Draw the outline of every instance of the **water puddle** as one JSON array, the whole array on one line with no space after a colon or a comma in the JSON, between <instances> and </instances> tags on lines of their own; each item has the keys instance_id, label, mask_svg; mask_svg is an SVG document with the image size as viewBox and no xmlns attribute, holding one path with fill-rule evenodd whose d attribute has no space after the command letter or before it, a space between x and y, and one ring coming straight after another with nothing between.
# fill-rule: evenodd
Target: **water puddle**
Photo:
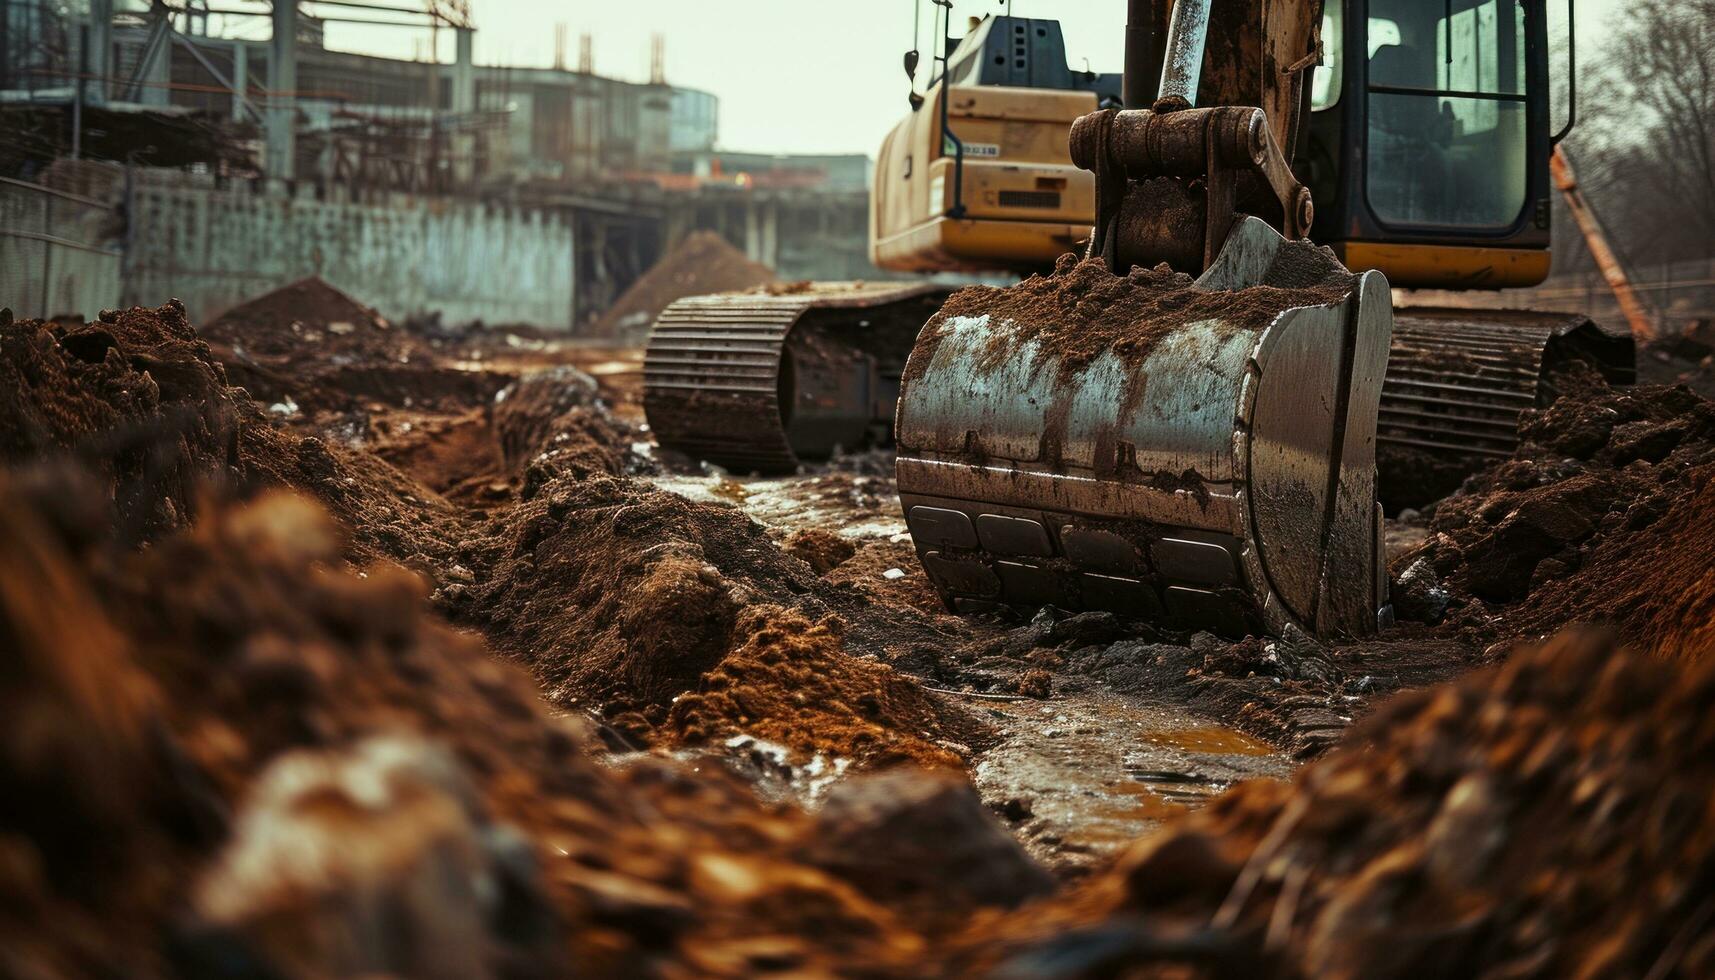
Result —
<instances>
[{"instance_id":1,"label":"water puddle","mask_svg":"<svg viewBox=\"0 0 1715 980\"><path fill-rule=\"evenodd\" d=\"M1101 860L1144 836L1174 814L1203 805L1235 783L1253 778L1287 778L1294 767L1288 758L1266 744L1174 707L1151 703L1097 689L1047 701L985 703L979 711L1006 735L1000 744L982 754L973 772L979 791L990 805L1016 816L1028 811L1014 826L1021 838L1038 856L1053 863L1080 864Z\"/></svg>"},{"instance_id":2,"label":"water puddle","mask_svg":"<svg viewBox=\"0 0 1715 980\"><path fill-rule=\"evenodd\" d=\"M725 475L660 475L649 478L657 487L699 502L734 505L760 523L787 531L818 526L852 538L887 537L907 532L896 496L889 492L878 494L872 492L876 484L885 483L891 489L890 481L869 480L848 474L778 477L741 477Z\"/></svg>"}]
</instances>

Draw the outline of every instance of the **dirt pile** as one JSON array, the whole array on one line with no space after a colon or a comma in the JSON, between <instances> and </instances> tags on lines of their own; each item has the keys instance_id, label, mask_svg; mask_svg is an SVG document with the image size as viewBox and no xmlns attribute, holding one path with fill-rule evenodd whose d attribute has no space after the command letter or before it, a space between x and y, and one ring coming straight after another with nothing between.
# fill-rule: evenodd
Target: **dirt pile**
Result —
<instances>
[{"instance_id":1,"label":"dirt pile","mask_svg":"<svg viewBox=\"0 0 1715 980\"><path fill-rule=\"evenodd\" d=\"M1115 869L1079 894L979 928L968 967L1005 961L1021 975L1112 976L1123 965L1141 975L1273 975L1330 977L1580 975L1705 975L1715 968L1708 877L1715 851L1706 816L1715 732L1706 704L1715 691L1715 660L1684 666L1637 656L1589 636L1568 635L1450 686L1401 696L1366 722L1353 745L1305 768L1291 784L1248 783L1138 846Z\"/></svg>"},{"instance_id":2,"label":"dirt pile","mask_svg":"<svg viewBox=\"0 0 1715 980\"><path fill-rule=\"evenodd\" d=\"M694 690L675 699L664 723L679 744L711 745L736 736L751 736L803 754L834 760L854 758L875 766L902 763L960 769L960 754L940 744L958 732L960 718L913 681L882 664L850 657L842 645L845 624L833 616L814 623L799 613L765 606L747 610L734 627L745 642L703 675Z\"/></svg>"},{"instance_id":3,"label":"dirt pile","mask_svg":"<svg viewBox=\"0 0 1715 980\"><path fill-rule=\"evenodd\" d=\"M308 350L316 351L319 357L346 364L403 363L422 353L422 345L410 334L393 326L383 316L317 277L302 279L236 306L204 326L203 333L212 342L227 346L243 358L284 363L304 359Z\"/></svg>"},{"instance_id":4,"label":"dirt pile","mask_svg":"<svg viewBox=\"0 0 1715 980\"><path fill-rule=\"evenodd\" d=\"M856 555L857 547L853 541L838 534L821 528L805 528L792 532L781 544L785 552L803 561L820 575L825 575Z\"/></svg>"},{"instance_id":5,"label":"dirt pile","mask_svg":"<svg viewBox=\"0 0 1715 980\"><path fill-rule=\"evenodd\" d=\"M750 976L765 970L910 976L929 954L925 935L889 908L899 875L912 861L883 835L863 831L881 818L861 806L814 822L797 810L766 808L716 766L694 770L656 757L634 757L618 769L598 765L586 731L549 713L524 676L492 660L479 642L425 616L423 582L395 566L339 571L339 528L303 498L275 494L240 509L219 509L141 553L118 552L75 520L82 494L63 482L22 485L0 479L0 636L13 657L0 685L0 789L12 803L0 819L0 877L8 897L0 925L0 971L12 975L505 975L557 974ZM958 845L976 853L1010 844L983 814L938 818L919 804L945 794L887 790L897 824L964 828ZM943 909L952 921L979 904L1015 902L1040 886L1040 873L1014 856L1004 888L975 885L986 869L947 868L957 887ZM872 868L821 848L841 828L877 856Z\"/></svg>"},{"instance_id":6,"label":"dirt pile","mask_svg":"<svg viewBox=\"0 0 1715 980\"><path fill-rule=\"evenodd\" d=\"M1108 350L1130 362L1143 360L1176 328L1201 320L1217 320L1228 329L1240 327L1260 328L1288 307L1339 302L1353 290L1356 280L1320 249L1293 245L1284 254L1279 285L1256 286L1234 291L1195 290L1191 277L1173 271L1164 264L1154 269L1135 267L1126 275L1112 275L1101 260L1062 255L1049 275L1033 275L1012 287L970 286L955 292L922 332L913 351L906 384L921 374L957 319L988 316L1009 326L992 332L978 360L978 370L991 370L1014 359L1021 348L1034 341L1043 357L1055 358L1062 378L1081 370Z\"/></svg>"},{"instance_id":7,"label":"dirt pile","mask_svg":"<svg viewBox=\"0 0 1715 980\"><path fill-rule=\"evenodd\" d=\"M951 754L938 743L964 743L972 722L937 704L906 678L852 657L830 613L861 609L866 602L822 583L810 570L781 551L762 527L735 509L695 503L635 482L598 476L554 478L469 544L479 580L472 586L443 590L443 605L456 620L483 630L499 649L527 664L554 703L595 709L633 740L705 745L727 734L773 740L802 755L822 752L877 764L916 756L944 764Z\"/></svg>"},{"instance_id":8,"label":"dirt pile","mask_svg":"<svg viewBox=\"0 0 1715 980\"><path fill-rule=\"evenodd\" d=\"M1461 492L1434 507L1428 542L1394 562L1402 577L1415 566L1417 580L1440 580L1452 597L1451 621L1457 626L1515 637L1551 631L1573 621L1615 624L1629 640L1647 647L1697 648L1689 634L1708 622L1715 566L1708 549L1687 545L1715 523L1715 498L1708 485L1715 472L1715 405L1684 388L1651 386L1615 390L1588 379L1582 387L1520 421L1522 446L1515 458L1471 479Z\"/></svg>"},{"instance_id":9,"label":"dirt pile","mask_svg":"<svg viewBox=\"0 0 1715 980\"><path fill-rule=\"evenodd\" d=\"M233 308L201 329L236 383L284 418L358 410L371 403L418 408L461 408L483 403L511 378L499 373L460 370L443 364L429 345L321 279L305 278Z\"/></svg>"},{"instance_id":10,"label":"dirt pile","mask_svg":"<svg viewBox=\"0 0 1715 980\"><path fill-rule=\"evenodd\" d=\"M768 267L750 260L716 232L698 231L690 234L670 251L626 290L592 327L592 335L600 337L640 336L648 330L660 312L673 302L684 297L747 289L775 282L775 275Z\"/></svg>"},{"instance_id":11,"label":"dirt pile","mask_svg":"<svg viewBox=\"0 0 1715 980\"><path fill-rule=\"evenodd\" d=\"M336 517L349 534L344 556L356 566L384 558L410 567L440 586L470 581L466 540L470 537L472 521L437 494L371 453L351 449L334 440L293 432L274 424L252 403L244 408L244 422L239 435L241 465L246 485L252 489L273 487L293 489L314 499Z\"/></svg>"},{"instance_id":12,"label":"dirt pile","mask_svg":"<svg viewBox=\"0 0 1715 980\"><path fill-rule=\"evenodd\" d=\"M0 464L15 465L54 456L73 456L103 477L115 519L129 538L142 539L183 524L194 510L199 484L224 485L230 481L237 458L238 401L228 388L224 370L187 322L183 306L174 300L159 308L104 312L94 324L71 327L31 320L13 321L9 311L0 311Z\"/></svg>"},{"instance_id":13,"label":"dirt pile","mask_svg":"<svg viewBox=\"0 0 1715 980\"><path fill-rule=\"evenodd\" d=\"M600 400L596 380L573 367L565 366L526 375L497 394L491 413L505 471L522 478L522 494L528 498L559 475L577 479L598 474L615 475L640 472L648 467L630 448L644 437L634 427L614 417Z\"/></svg>"}]
</instances>

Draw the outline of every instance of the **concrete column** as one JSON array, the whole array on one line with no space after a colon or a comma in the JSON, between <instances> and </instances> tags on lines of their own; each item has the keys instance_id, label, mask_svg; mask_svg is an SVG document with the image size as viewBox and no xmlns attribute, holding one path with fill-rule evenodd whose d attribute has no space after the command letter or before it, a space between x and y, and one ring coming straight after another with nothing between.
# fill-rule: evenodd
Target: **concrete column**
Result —
<instances>
[{"instance_id":1,"label":"concrete column","mask_svg":"<svg viewBox=\"0 0 1715 980\"><path fill-rule=\"evenodd\" d=\"M745 253L747 258L757 262L764 262L760 215L760 204L752 197L745 202L744 212L745 234Z\"/></svg>"},{"instance_id":2,"label":"concrete column","mask_svg":"<svg viewBox=\"0 0 1715 980\"><path fill-rule=\"evenodd\" d=\"M112 31L113 9L112 0L90 0L90 19L88 64L90 73L93 77L85 84L85 99L92 104L103 104L112 90L111 82L112 68Z\"/></svg>"},{"instance_id":3,"label":"concrete column","mask_svg":"<svg viewBox=\"0 0 1715 980\"><path fill-rule=\"evenodd\" d=\"M233 70L232 79L233 95L231 118L235 121L243 121L247 118L244 106L248 84L248 45L242 42L234 42L231 47Z\"/></svg>"},{"instance_id":4,"label":"concrete column","mask_svg":"<svg viewBox=\"0 0 1715 980\"><path fill-rule=\"evenodd\" d=\"M288 180L294 178L295 140L295 93L297 88L296 39L298 21L297 0L274 0L272 16L273 36L270 49L269 82L266 117L266 171L268 176Z\"/></svg>"},{"instance_id":5,"label":"concrete column","mask_svg":"<svg viewBox=\"0 0 1715 980\"><path fill-rule=\"evenodd\" d=\"M773 269L779 269L779 225L780 221L779 204L769 203L763 212L762 243L763 263Z\"/></svg>"},{"instance_id":6,"label":"concrete column","mask_svg":"<svg viewBox=\"0 0 1715 980\"><path fill-rule=\"evenodd\" d=\"M455 61L453 67L451 90L451 110L455 113L470 113L476 110L476 83L473 59L473 29L459 26L455 31Z\"/></svg>"}]
</instances>

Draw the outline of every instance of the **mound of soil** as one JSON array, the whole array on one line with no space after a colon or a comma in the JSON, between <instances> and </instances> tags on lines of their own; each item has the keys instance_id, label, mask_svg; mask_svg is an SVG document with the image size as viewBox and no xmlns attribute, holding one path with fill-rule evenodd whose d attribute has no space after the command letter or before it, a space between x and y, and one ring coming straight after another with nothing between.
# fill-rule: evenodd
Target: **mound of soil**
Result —
<instances>
[{"instance_id":1,"label":"mound of soil","mask_svg":"<svg viewBox=\"0 0 1715 980\"><path fill-rule=\"evenodd\" d=\"M194 510L199 484L227 484L237 461L238 400L228 388L224 370L189 325L182 305L175 300L160 308L102 312L100 319L86 326L67 326L31 320L13 321L9 311L0 311L0 464L15 465L51 457L74 457L103 477L112 513L129 538L140 540L182 525Z\"/></svg>"},{"instance_id":2,"label":"mound of soil","mask_svg":"<svg viewBox=\"0 0 1715 980\"><path fill-rule=\"evenodd\" d=\"M715 745L730 737L746 735L784 746L798 753L883 765L907 762L930 767L960 768L963 762L956 752L939 744L959 730L961 718L911 680L881 664L852 657L843 648L844 623L834 616L813 623L799 612L765 606L748 609L735 627L745 641L700 678L695 690L674 700L664 726L679 744Z\"/></svg>"},{"instance_id":3,"label":"mound of soil","mask_svg":"<svg viewBox=\"0 0 1715 980\"><path fill-rule=\"evenodd\" d=\"M438 494L372 454L318 437L297 434L272 423L253 402L245 406L239 439L242 473L250 488L278 487L295 490L320 502L347 530L346 559L357 565L383 558L407 565L439 584L468 581L470 573L457 563L467 552L464 543L472 533L470 520Z\"/></svg>"},{"instance_id":4,"label":"mound of soil","mask_svg":"<svg viewBox=\"0 0 1715 980\"><path fill-rule=\"evenodd\" d=\"M1715 968L1707 874L1715 855L1706 817L1715 735L1706 706L1715 689L1715 661L1679 664L1641 657L1590 636L1568 635L1446 687L1397 697L1364 724L1349 747L1303 769L1292 784L1247 783L1136 847L1114 870L1073 896L978 926L960 971L1004 961L1017 975L1114 976L1123 971L1180 971L1168 975L1354 977L1572 975L1703 975Z\"/></svg>"},{"instance_id":5,"label":"mound of soil","mask_svg":"<svg viewBox=\"0 0 1715 980\"><path fill-rule=\"evenodd\" d=\"M599 389L595 379L568 365L526 375L498 393L491 413L505 471L521 477L524 496L529 497L557 476L579 479L599 474L616 476L646 468L629 447L644 437L632 426L614 417L598 397Z\"/></svg>"},{"instance_id":6,"label":"mound of soil","mask_svg":"<svg viewBox=\"0 0 1715 980\"><path fill-rule=\"evenodd\" d=\"M322 280L312 276L236 306L201 329L227 368L234 383L287 419L302 419L327 427L328 421L314 418L321 413L355 413L371 405L458 410L484 404L512 378L504 373L463 370L441 362L433 347Z\"/></svg>"},{"instance_id":7,"label":"mound of soil","mask_svg":"<svg viewBox=\"0 0 1715 980\"><path fill-rule=\"evenodd\" d=\"M736 509L696 503L627 479L556 477L470 542L479 578L471 588L443 590L443 605L456 620L483 630L499 649L527 664L556 704L595 706L632 740L704 743L728 731L770 739L806 752L822 751L873 763L891 761L921 752L913 740L967 742L973 725L955 713L925 709L927 695L898 674L851 659L830 622L811 635L811 624L845 608L861 613L867 602L830 588L779 549L763 528ZM815 664L841 702L803 708L809 717L848 719L843 729L825 731L820 741L796 713L773 714L799 702L810 679L779 668L798 659ZM725 691L720 700L700 701L698 713L668 715L676 699ZM809 636L802 650L783 640L780 622ZM908 701L911 712L893 717L888 706ZM945 759L944 750L922 748L921 754ZM880 735L877 723L898 729Z\"/></svg>"},{"instance_id":8,"label":"mound of soil","mask_svg":"<svg viewBox=\"0 0 1715 980\"><path fill-rule=\"evenodd\" d=\"M853 541L836 533L820 528L803 528L790 533L781 544L785 552L803 561L820 575L825 575L856 555L857 547Z\"/></svg>"},{"instance_id":9,"label":"mound of soil","mask_svg":"<svg viewBox=\"0 0 1715 980\"><path fill-rule=\"evenodd\" d=\"M675 301L684 297L747 289L776 282L775 274L766 266L752 261L718 234L710 231L697 231L691 233L629 287L597 321L591 329L597 337L640 336L648 330L662 310Z\"/></svg>"},{"instance_id":10,"label":"mound of soil","mask_svg":"<svg viewBox=\"0 0 1715 980\"><path fill-rule=\"evenodd\" d=\"M210 341L225 345L246 359L289 364L310 360L349 365L372 365L378 363L403 363L423 353L424 347L410 334L393 326L380 314L315 276L297 281L236 306L203 327L203 333Z\"/></svg>"},{"instance_id":11,"label":"mound of soil","mask_svg":"<svg viewBox=\"0 0 1715 980\"><path fill-rule=\"evenodd\" d=\"M74 521L92 487L0 478L0 634L13 666L0 674L0 788L10 803L0 821L0 876L8 913L0 918L0 971L10 975L504 975L741 976L778 972L912 976L930 953L928 937L889 908L913 852L871 831L877 811L855 804L815 821L794 809L765 808L717 766L689 767L642 755L617 768L598 763L588 733L540 704L527 677L490 659L479 640L426 617L423 582L396 566L340 571L338 527L303 498L276 493L239 509L217 508L141 553L116 552ZM1013 902L1041 884L1040 872L1013 853L1005 871L946 867L957 885L942 909L950 924L980 905ZM953 823L922 810L945 792L890 789L894 822L958 829L968 854L1008 843L990 819L968 806ZM835 833L864 841L881 878L818 846Z\"/></svg>"},{"instance_id":12,"label":"mound of soil","mask_svg":"<svg viewBox=\"0 0 1715 980\"><path fill-rule=\"evenodd\" d=\"M1429 541L1395 561L1396 572L1427 561L1452 594L1454 625L1504 636L1539 635L1574 621L1616 625L1628 640L1648 648L1702 649L1690 634L1707 624L1715 564L1708 549L1687 545L1715 523L1710 481L1715 475L1715 405L1682 387L1641 386L1615 390L1594 382L1521 420L1522 446L1515 458L1471 479L1461 492L1434 507Z\"/></svg>"},{"instance_id":13,"label":"mound of soil","mask_svg":"<svg viewBox=\"0 0 1715 980\"><path fill-rule=\"evenodd\" d=\"M828 581L855 589L885 606L906 607L931 616L939 616L948 613L945 604L925 573L910 541L867 540L852 555L826 574ZM887 577L896 568L904 576Z\"/></svg>"}]
</instances>

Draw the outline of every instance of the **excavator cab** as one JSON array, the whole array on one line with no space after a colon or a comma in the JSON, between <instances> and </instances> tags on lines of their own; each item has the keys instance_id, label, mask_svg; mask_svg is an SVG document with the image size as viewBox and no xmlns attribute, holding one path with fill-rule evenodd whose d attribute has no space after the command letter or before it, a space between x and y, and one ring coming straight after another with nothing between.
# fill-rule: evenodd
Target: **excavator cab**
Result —
<instances>
[{"instance_id":1,"label":"excavator cab","mask_svg":"<svg viewBox=\"0 0 1715 980\"><path fill-rule=\"evenodd\" d=\"M1562 133L1550 133L1548 48L1544 0L1326 0L1321 31L1323 59L1312 80L1307 138L1295 167L1312 190L1319 211L1311 237L1335 250L1349 266L1380 269L1397 288L1495 288L1537 285L1547 276L1550 262L1548 154Z\"/></svg>"},{"instance_id":2,"label":"excavator cab","mask_svg":"<svg viewBox=\"0 0 1715 980\"><path fill-rule=\"evenodd\" d=\"M1382 271L1396 288L1470 291L1535 286L1550 270L1551 154L1574 120L1554 131L1549 97L1573 78L1556 79L1550 69L1549 9L1543 0L1326 0L1321 25L1322 59L1312 81L1306 135L1293 164L1317 203L1311 238L1330 247L1348 268ZM1391 471L1411 474L1412 486L1383 486L1384 496L1407 503L1438 496L1456 486L1465 461L1504 458L1514 449L1519 412L1553 400L1555 376L1574 359L1591 365L1614 384L1635 380L1633 338L1577 314L1472 308L1463 306L1403 306L1395 310L1395 340L1379 422L1380 452L1399 463ZM1423 473L1447 473L1440 483L1423 483Z\"/></svg>"}]
</instances>

